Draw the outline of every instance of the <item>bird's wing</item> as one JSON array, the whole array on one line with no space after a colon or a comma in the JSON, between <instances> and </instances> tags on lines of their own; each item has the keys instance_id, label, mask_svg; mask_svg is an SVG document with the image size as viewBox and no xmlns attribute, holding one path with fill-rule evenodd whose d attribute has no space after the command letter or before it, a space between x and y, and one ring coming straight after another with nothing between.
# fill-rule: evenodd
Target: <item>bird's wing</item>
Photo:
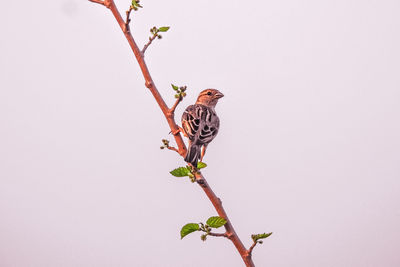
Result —
<instances>
[{"instance_id":1,"label":"bird's wing","mask_svg":"<svg viewBox=\"0 0 400 267\"><path fill-rule=\"evenodd\" d=\"M198 109L197 105L191 105L186 108L186 109L182 116L182 126L184 130L190 141L194 141L195 138L200 126L200 118L202 118L197 115L198 113Z\"/></svg>"},{"instance_id":2,"label":"bird's wing","mask_svg":"<svg viewBox=\"0 0 400 267\"><path fill-rule=\"evenodd\" d=\"M182 125L184 130L189 138L193 143L202 144L206 145L212 141L218 132L219 124L219 120L215 112L209 108L203 105L198 104L187 107L182 117Z\"/></svg>"}]
</instances>

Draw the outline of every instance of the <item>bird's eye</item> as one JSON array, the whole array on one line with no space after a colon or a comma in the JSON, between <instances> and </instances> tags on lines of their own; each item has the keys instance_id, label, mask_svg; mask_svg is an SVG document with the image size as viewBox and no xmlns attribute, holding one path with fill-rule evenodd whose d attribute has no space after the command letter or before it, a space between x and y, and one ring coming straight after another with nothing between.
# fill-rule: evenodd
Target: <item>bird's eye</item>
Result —
<instances>
[{"instance_id":1,"label":"bird's eye","mask_svg":"<svg viewBox=\"0 0 400 267\"><path fill-rule=\"evenodd\" d=\"M207 91L207 95L211 96L209 95L213 94L209 91L208 93Z\"/></svg>"}]
</instances>

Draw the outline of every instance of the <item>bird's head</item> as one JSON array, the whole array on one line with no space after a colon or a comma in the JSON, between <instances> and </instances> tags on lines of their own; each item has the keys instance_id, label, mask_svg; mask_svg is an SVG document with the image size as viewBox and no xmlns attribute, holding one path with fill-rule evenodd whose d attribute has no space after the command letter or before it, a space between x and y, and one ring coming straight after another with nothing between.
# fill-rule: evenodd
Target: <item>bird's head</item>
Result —
<instances>
[{"instance_id":1,"label":"bird's head","mask_svg":"<svg viewBox=\"0 0 400 267\"><path fill-rule=\"evenodd\" d=\"M196 104L200 104L211 107L215 107L218 101L218 99L223 97L224 95L219 91L215 89L205 89L207 90L203 90L199 95L197 99Z\"/></svg>"}]
</instances>

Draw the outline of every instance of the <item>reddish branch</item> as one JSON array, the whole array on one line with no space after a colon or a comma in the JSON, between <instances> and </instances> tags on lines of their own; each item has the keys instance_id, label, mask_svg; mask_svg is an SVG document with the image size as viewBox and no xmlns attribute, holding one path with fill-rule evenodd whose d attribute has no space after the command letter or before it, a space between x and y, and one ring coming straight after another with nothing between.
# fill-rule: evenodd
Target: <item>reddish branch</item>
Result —
<instances>
[{"instance_id":1,"label":"reddish branch","mask_svg":"<svg viewBox=\"0 0 400 267\"><path fill-rule=\"evenodd\" d=\"M249 256L250 255L251 258L252 252L254 248L257 244L259 242L255 241L254 242L248 250L247 252Z\"/></svg>"},{"instance_id":2,"label":"reddish branch","mask_svg":"<svg viewBox=\"0 0 400 267\"><path fill-rule=\"evenodd\" d=\"M170 110L173 112L175 112L176 108L180 102L181 102L183 98L180 96L179 96L174 104L171 108Z\"/></svg>"},{"instance_id":3,"label":"reddish branch","mask_svg":"<svg viewBox=\"0 0 400 267\"><path fill-rule=\"evenodd\" d=\"M130 28L129 25L131 20L130 17L131 11L134 9L132 5L131 5L129 9L126 12L125 30L126 32L130 32Z\"/></svg>"},{"instance_id":4,"label":"reddish branch","mask_svg":"<svg viewBox=\"0 0 400 267\"><path fill-rule=\"evenodd\" d=\"M121 16L113 0L89 0L89 1L103 5L110 9L123 32L134 54L142 72L145 81L145 85L153 95L157 103L161 109L166 119L173 134L178 147L178 149L173 148L170 150L176 150L183 158L186 154L187 150L179 130L179 126L175 123L174 115L175 109L181 100L178 98L172 108L168 108L168 107L157 89L150 74L144 59L144 53L151 41L146 45L142 52L138 47L134 39L129 30L129 13L127 13L127 21L125 22ZM219 216L223 218L228 222L224 225L226 232L222 234L212 233L209 234L213 236L220 236L225 237L232 241L234 245L240 254L247 267L254 266L251 256L251 251L246 249L236 233L222 205L222 201L218 198L208 184L206 180L200 172L196 172L195 175L197 183L200 185L213 205Z\"/></svg>"},{"instance_id":5,"label":"reddish branch","mask_svg":"<svg viewBox=\"0 0 400 267\"><path fill-rule=\"evenodd\" d=\"M218 237L227 237L229 236L225 233L215 233L209 232L208 235Z\"/></svg>"},{"instance_id":6,"label":"reddish branch","mask_svg":"<svg viewBox=\"0 0 400 267\"><path fill-rule=\"evenodd\" d=\"M174 147L168 146L167 149L174 151L178 153L179 153L179 150L178 149Z\"/></svg>"},{"instance_id":7,"label":"reddish branch","mask_svg":"<svg viewBox=\"0 0 400 267\"><path fill-rule=\"evenodd\" d=\"M198 171L195 175L197 183L201 186L204 191L216 210L219 216L224 218L228 222L224 226L226 230L225 234L227 238L231 240L240 254L247 267L248 266L254 266L252 259L251 254L245 247L240 239L236 233L222 205L222 201L218 198L208 184L204 176L200 173Z\"/></svg>"},{"instance_id":8,"label":"reddish branch","mask_svg":"<svg viewBox=\"0 0 400 267\"><path fill-rule=\"evenodd\" d=\"M143 56L145 52L150 45L153 41L156 37L157 39L157 34L155 34L151 37L149 37L149 39L148 43L145 44L141 52L142 52Z\"/></svg>"}]
</instances>

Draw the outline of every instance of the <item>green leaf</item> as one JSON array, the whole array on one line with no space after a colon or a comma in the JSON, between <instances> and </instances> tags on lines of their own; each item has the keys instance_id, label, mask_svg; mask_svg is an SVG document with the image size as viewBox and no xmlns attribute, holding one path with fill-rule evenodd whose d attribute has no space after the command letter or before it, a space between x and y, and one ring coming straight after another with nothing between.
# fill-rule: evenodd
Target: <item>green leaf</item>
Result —
<instances>
[{"instance_id":1,"label":"green leaf","mask_svg":"<svg viewBox=\"0 0 400 267\"><path fill-rule=\"evenodd\" d=\"M272 232L268 233L258 234L255 234L251 236L254 242L256 242L260 239L264 239L270 236L271 234L272 236Z\"/></svg>"},{"instance_id":2,"label":"green leaf","mask_svg":"<svg viewBox=\"0 0 400 267\"><path fill-rule=\"evenodd\" d=\"M181 230L180 232L181 238L182 239L187 235L191 233L199 230L199 224L195 223L189 223L185 225L184 225Z\"/></svg>"},{"instance_id":3,"label":"green leaf","mask_svg":"<svg viewBox=\"0 0 400 267\"><path fill-rule=\"evenodd\" d=\"M166 32L171 28L168 26L163 26L165 27L160 27L158 30L161 32Z\"/></svg>"},{"instance_id":4,"label":"green leaf","mask_svg":"<svg viewBox=\"0 0 400 267\"><path fill-rule=\"evenodd\" d=\"M177 168L169 172L174 176L179 177L181 177L188 176L190 172L186 167L180 167L178 168Z\"/></svg>"},{"instance_id":5,"label":"green leaf","mask_svg":"<svg viewBox=\"0 0 400 267\"><path fill-rule=\"evenodd\" d=\"M207 167L207 164L203 162L198 162L197 167L197 169L201 169Z\"/></svg>"},{"instance_id":6,"label":"green leaf","mask_svg":"<svg viewBox=\"0 0 400 267\"><path fill-rule=\"evenodd\" d=\"M137 8L134 10L137 10L138 7L142 8L142 7L139 3L138 4L136 0L132 0L131 5L133 6L131 7Z\"/></svg>"},{"instance_id":7,"label":"green leaf","mask_svg":"<svg viewBox=\"0 0 400 267\"><path fill-rule=\"evenodd\" d=\"M171 84L171 85L173 89L173 90L177 91L179 88L180 87L173 85L175 84Z\"/></svg>"},{"instance_id":8,"label":"green leaf","mask_svg":"<svg viewBox=\"0 0 400 267\"><path fill-rule=\"evenodd\" d=\"M213 216L208 219L206 223L208 223L206 224L213 228L218 228L226 224L227 222L224 218L217 216Z\"/></svg>"}]
</instances>

